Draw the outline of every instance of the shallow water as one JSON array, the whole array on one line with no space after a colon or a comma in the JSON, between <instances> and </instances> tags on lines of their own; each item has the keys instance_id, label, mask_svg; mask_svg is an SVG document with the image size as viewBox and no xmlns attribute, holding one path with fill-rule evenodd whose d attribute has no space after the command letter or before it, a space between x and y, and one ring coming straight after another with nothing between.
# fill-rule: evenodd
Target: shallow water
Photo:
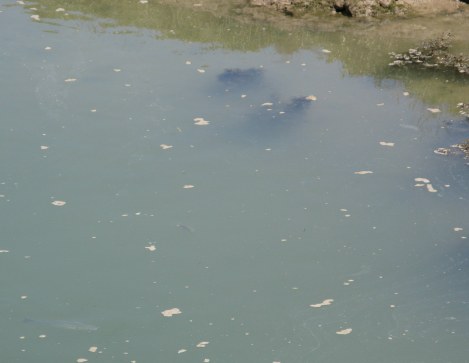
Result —
<instances>
[{"instance_id":1,"label":"shallow water","mask_svg":"<svg viewBox=\"0 0 469 363\"><path fill-rule=\"evenodd\" d=\"M29 18L37 12L6 2L0 7L2 56L1 77L1 142L0 209L3 223L0 250L1 362L73 361L86 358L90 362L341 362L463 362L468 356L469 323L468 168L462 156L441 156L432 152L438 147L446 147L468 137L467 120L449 112L446 93L429 104L424 93L405 95L406 85L440 82L428 75L347 73L339 58L330 58L320 41L287 53L271 45L248 52L221 44L199 42L183 37L155 36L155 29L144 24L112 23L112 13L105 19L89 5L94 19L85 20L78 12L56 18L54 1L32 4L40 9L40 21ZM338 33L304 34L305 39L321 39L341 49ZM249 42L263 44L260 24ZM243 70L259 79L255 82L243 76L229 70ZM165 318L162 313L175 308L181 312ZM332 298L330 305L310 307ZM426 109L440 107L443 112L433 113ZM75 329L69 327L86 326L100 329Z\"/></svg>"}]
</instances>

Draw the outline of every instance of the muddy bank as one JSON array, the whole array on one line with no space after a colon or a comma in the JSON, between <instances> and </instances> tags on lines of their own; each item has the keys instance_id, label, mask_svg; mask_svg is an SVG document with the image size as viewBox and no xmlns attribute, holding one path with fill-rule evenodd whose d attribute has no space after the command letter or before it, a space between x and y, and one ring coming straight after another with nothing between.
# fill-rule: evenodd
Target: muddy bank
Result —
<instances>
[{"instance_id":1,"label":"muddy bank","mask_svg":"<svg viewBox=\"0 0 469 363\"><path fill-rule=\"evenodd\" d=\"M250 5L255 6L268 7L273 8L289 16L301 16L305 13L310 12L319 12L340 13L347 16L354 17L373 17L386 14L400 16L409 14L422 15L432 15L444 13L453 13L461 10L465 4L457 0L305 0L250 0Z\"/></svg>"}]
</instances>

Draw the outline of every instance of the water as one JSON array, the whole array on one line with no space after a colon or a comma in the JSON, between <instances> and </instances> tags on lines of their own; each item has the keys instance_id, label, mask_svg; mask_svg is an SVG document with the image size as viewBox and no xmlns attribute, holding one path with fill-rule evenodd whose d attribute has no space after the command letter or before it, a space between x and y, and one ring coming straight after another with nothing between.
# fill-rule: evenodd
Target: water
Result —
<instances>
[{"instance_id":1,"label":"water","mask_svg":"<svg viewBox=\"0 0 469 363\"><path fill-rule=\"evenodd\" d=\"M443 157L432 152L467 138L467 121L450 111L455 99L467 94L461 81L453 87L462 91L449 101L446 92L438 100L438 90L445 80L387 70L357 73L333 55L341 38L337 33L295 33L291 37L304 39L305 46L288 51L273 44L289 36L280 31L267 33L258 25L237 26L252 35L240 50L239 34L221 36L219 42L194 38L215 37L213 30L236 26L232 21L194 13L192 34L188 29L186 10L154 4L153 13L172 14L173 23L128 13L138 4L123 2L128 9L96 8L83 1L68 15L63 15L57 2L43 1L25 7L3 3L1 16L1 154L0 207L2 218L0 249L1 362L69 361L118 362L299 362L461 362L467 360L469 293L467 224L468 169L461 155ZM181 313L165 318L162 311L178 308ZM427 92L418 92L424 83L437 85ZM310 307L332 298L330 306ZM210 123L196 126L198 117ZM332 49L331 56L321 50L326 46ZM212 31L203 32L204 20ZM427 111L440 106L440 114ZM40 21L29 18L39 12ZM303 101L312 94L317 100Z\"/></svg>"}]
</instances>

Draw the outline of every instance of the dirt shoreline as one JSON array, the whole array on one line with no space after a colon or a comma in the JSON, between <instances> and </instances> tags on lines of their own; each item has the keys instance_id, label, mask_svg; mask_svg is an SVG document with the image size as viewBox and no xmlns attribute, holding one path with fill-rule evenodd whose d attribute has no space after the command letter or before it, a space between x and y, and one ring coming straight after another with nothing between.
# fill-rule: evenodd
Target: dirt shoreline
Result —
<instances>
[{"instance_id":1,"label":"dirt shoreline","mask_svg":"<svg viewBox=\"0 0 469 363\"><path fill-rule=\"evenodd\" d=\"M320 12L341 13L344 15L352 17L375 17L385 15L401 16L410 14L417 15L427 15L448 14L462 11L469 1L463 0L360 0L249 0L249 4L253 6L266 7L273 8L289 16L296 17L300 17L306 13L316 13Z\"/></svg>"}]
</instances>

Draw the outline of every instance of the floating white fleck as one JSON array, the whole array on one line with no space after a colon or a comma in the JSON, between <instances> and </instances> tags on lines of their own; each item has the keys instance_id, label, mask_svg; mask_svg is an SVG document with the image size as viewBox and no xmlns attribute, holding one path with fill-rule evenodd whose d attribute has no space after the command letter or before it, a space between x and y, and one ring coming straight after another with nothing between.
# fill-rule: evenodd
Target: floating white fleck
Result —
<instances>
[{"instance_id":1,"label":"floating white fleck","mask_svg":"<svg viewBox=\"0 0 469 363\"><path fill-rule=\"evenodd\" d=\"M323 300L321 303L315 304L311 304L310 307L317 308L319 308L325 306L331 305L334 300L332 299L327 299Z\"/></svg>"},{"instance_id":2,"label":"floating white fleck","mask_svg":"<svg viewBox=\"0 0 469 363\"><path fill-rule=\"evenodd\" d=\"M210 343L206 341L202 341L200 342L196 345L196 347L200 348L204 348Z\"/></svg>"},{"instance_id":3,"label":"floating white fleck","mask_svg":"<svg viewBox=\"0 0 469 363\"><path fill-rule=\"evenodd\" d=\"M156 250L156 246L154 245L151 245L147 246L144 248L151 252L154 252Z\"/></svg>"},{"instance_id":4,"label":"floating white fleck","mask_svg":"<svg viewBox=\"0 0 469 363\"><path fill-rule=\"evenodd\" d=\"M322 49L322 52L327 54L330 53L331 53L331 51L327 49Z\"/></svg>"},{"instance_id":5,"label":"floating white fleck","mask_svg":"<svg viewBox=\"0 0 469 363\"><path fill-rule=\"evenodd\" d=\"M43 49L46 50L50 50L53 49L49 46L47 46Z\"/></svg>"},{"instance_id":6,"label":"floating white fleck","mask_svg":"<svg viewBox=\"0 0 469 363\"><path fill-rule=\"evenodd\" d=\"M354 174L360 175L373 174L373 172L371 171L356 171L358 172L354 172Z\"/></svg>"},{"instance_id":7,"label":"floating white fleck","mask_svg":"<svg viewBox=\"0 0 469 363\"><path fill-rule=\"evenodd\" d=\"M164 150L173 148L173 146L171 145L164 144L160 144L160 147Z\"/></svg>"},{"instance_id":8,"label":"floating white fleck","mask_svg":"<svg viewBox=\"0 0 469 363\"><path fill-rule=\"evenodd\" d=\"M205 70L203 69L199 69L201 68L197 69L197 72L201 73L205 73Z\"/></svg>"},{"instance_id":9,"label":"floating white fleck","mask_svg":"<svg viewBox=\"0 0 469 363\"><path fill-rule=\"evenodd\" d=\"M460 227L454 227L453 230L457 232L461 231L464 229Z\"/></svg>"},{"instance_id":10,"label":"floating white fleck","mask_svg":"<svg viewBox=\"0 0 469 363\"><path fill-rule=\"evenodd\" d=\"M0 250L0 253L9 253L9 250Z\"/></svg>"},{"instance_id":11,"label":"floating white fleck","mask_svg":"<svg viewBox=\"0 0 469 363\"><path fill-rule=\"evenodd\" d=\"M40 16L36 14L34 15L29 16L31 17L31 19L38 21L40 21Z\"/></svg>"},{"instance_id":12,"label":"floating white fleck","mask_svg":"<svg viewBox=\"0 0 469 363\"><path fill-rule=\"evenodd\" d=\"M47 335L43 334L42 334L38 336L39 338L43 339L47 337Z\"/></svg>"},{"instance_id":13,"label":"floating white fleck","mask_svg":"<svg viewBox=\"0 0 469 363\"><path fill-rule=\"evenodd\" d=\"M384 106L384 103L380 103L376 105L379 107Z\"/></svg>"},{"instance_id":14,"label":"floating white fleck","mask_svg":"<svg viewBox=\"0 0 469 363\"><path fill-rule=\"evenodd\" d=\"M20 0L18 0L17 3L21 5L25 5L24 1Z\"/></svg>"},{"instance_id":15,"label":"floating white fleck","mask_svg":"<svg viewBox=\"0 0 469 363\"><path fill-rule=\"evenodd\" d=\"M195 187L194 185L187 184L182 187L185 189L191 189Z\"/></svg>"},{"instance_id":16,"label":"floating white fleck","mask_svg":"<svg viewBox=\"0 0 469 363\"><path fill-rule=\"evenodd\" d=\"M65 79L64 82L68 82L68 83L77 81L77 79L75 78L67 78L69 79Z\"/></svg>"},{"instance_id":17,"label":"floating white fleck","mask_svg":"<svg viewBox=\"0 0 469 363\"><path fill-rule=\"evenodd\" d=\"M97 112L97 109L91 109L90 112L95 113Z\"/></svg>"},{"instance_id":18,"label":"floating white fleck","mask_svg":"<svg viewBox=\"0 0 469 363\"><path fill-rule=\"evenodd\" d=\"M171 308L173 309L164 310L166 311L161 312L162 315L166 317L172 317L173 315L177 315L182 313L180 309L176 308Z\"/></svg>"},{"instance_id":19,"label":"floating white fleck","mask_svg":"<svg viewBox=\"0 0 469 363\"><path fill-rule=\"evenodd\" d=\"M98 348L96 346L92 346L87 350L90 352L95 353L96 352Z\"/></svg>"},{"instance_id":20,"label":"floating white fleck","mask_svg":"<svg viewBox=\"0 0 469 363\"><path fill-rule=\"evenodd\" d=\"M428 192L432 192L433 193L437 192L437 190L433 188L432 184L426 184L426 185Z\"/></svg>"},{"instance_id":21,"label":"floating white fleck","mask_svg":"<svg viewBox=\"0 0 469 363\"><path fill-rule=\"evenodd\" d=\"M55 206L63 206L67 203L65 201L57 200L56 200L51 203L51 204Z\"/></svg>"},{"instance_id":22,"label":"floating white fleck","mask_svg":"<svg viewBox=\"0 0 469 363\"><path fill-rule=\"evenodd\" d=\"M23 301L24 300L27 299L27 295L24 295L20 297Z\"/></svg>"},{"instance_id":23,"label":"floating white fleck","mask_svg":"<svg viewBox=\"0 0 469 363\"><path fill-rule=\"evenodd\" d=\"M187 351L186 349L180 349L180 351L179 349L177 353L179 354L183 353Z\"/></svg>"},{"instance_id":24,"label":"floating white fleck","mask_svg":"<svg viewBox=\"0 0 469 363\"><path fill-rule=\"evenodd\" d=\"M41 145L40 148L41 150L45 150L49 149L49 146Z\"/></svg>"},{"instance_id":25,"label":"floating white fleck","mask_svg":"<svg viewBox=\"0 0 469 363\"><path fill-rule=\"evenodd\" d=\"M437 108L427 108L427 110L433 113L437 113L441 112L441 110Z\"/></svg>"},{"instance_id":26,"label":"floating white fleck","mask_svg":"<svg viewBox=\"0 0 469 363\"><path fill-rule=\"evenodd\" d=\"M58 8L54 11L59 12L63 12L66 10L63 8Z\"/></svg>"},{"instance_id":27,"label":"floating white fleck","mask_svg":"<svg viewBox=\"0 0 469 363\"><path fill-rule=\"evenodd\" d=\"M248 96L246 94L242 94L241 97L241 98L245 98Z\"/></svg>"},{"instance_id":28,"label":"floating white fleck","mask_svg":"<svg viewBox=\"0 0 469 363\"><path fill-rule=\"evenodd\" d=\"M346 329L341 330L337 331L336 330L336 334L341 335L347 335L351 333L352 332L352 328L348 328Z\"/></svg>"},{"instance_id":29,"label":"floating white fleck","mask_svg":"<svg viewBox=\"0 0 469 363\"><path fill-rule=\"evenodd\" d=\"M187 65L191 65L191 61L188 60L184 63Z\"/></svg>"},{"instance_id":30,"label":"floating white fleck","mask_svg":"<svg viewBox=\"0 0 469 363\"><path fill-rule=\"evenodd\" d=\"M317 97L313 95L310 95L304 98L307 100L312 101L316 101L317 99Z\"/></svg>"},{"instance_id":31,"label":"floating white fleck","mask_svg":"<svg viewBox=\"0 0 469 363\"><path fill-rule=\"evenodd\" d=\"M396 143L390 142L381 141L378 143L382 146L386 146L393 147L395 144Z\"/></svg>"},{"instance_id":32,"label":"floating white fleck","mask_svg":"<svg viewBox=\"0 0 469 363\"><path fill-rule=\"evenodd\" d=\"M209 125L210 122L201 117L199 117L192 119L194 120L194 124L197 125L202 126Z\"/></svg>"},{"instance_id":33,"label":"floating white fleck","mask_svg":"<svg viewBox=\"0 0 469 363\"><path fill-rule=\"evenodd\" d=\"M426 178L415 178L415 180L414 178L415 182L430 183L430 180Z\"/></svg>"},{"instance_id":34,"label":"floating white fleck","mask_svg":"<svg viewBox=\"0 0 469 363\"><path fill-rule=\"evenodd\" d=\"M409 96L410 94L410 93L406 91L402 93L404 94L402 95L406 96Z\"/></svg>"},{"instance_id":35,"label":"floating white fleck","mask_svg":"<svg viewBox=\"0 0 469 363\"><path fill-rule=\"evenodd\" d=\"M122 71L120 70L122 69L117 68L114 68L113 71L117 73Z\"/></svg>"},{"instance_id":36,"label":"floating white fleck","mask_svg":"<svg viewBox=\"0 0 469 363\"><path fill-rule=\"evenodd\" d=\"M88 359L84 358L79 358L75 361L78 363L83 363L88 361Z\"/></svg>"},{"instance_id":37,"label":"floating white fleck","mask_svg":"<svg viewBox=\"0 0 469 363\"><path fill-rule=\"evenodd\" d=\"M209 363L210 361L210 359L206 358L205 358L203 362L205 363Z\"/></svg>"},{"instance_id":38,"label":"floating white fleck","mask_svg":"<svg viewBox=\"0 0 469 363\"><path fill-rule=\"evenodd\" d=\"M265 102L267 103L264 103L260 106L264 107L267 106L271 106L274 104L270 102Z\"/></svg>"},{"instance_id":39,"label":"floating white fleck","mask_svg":"<svg viewBox=\"0 0 469 363\"><path fill-rule=\"evenodd\" d=\"M148 0L139 0L139 3L142 4L147 4L148 2Z\"/></svg>"}]
</instances>

